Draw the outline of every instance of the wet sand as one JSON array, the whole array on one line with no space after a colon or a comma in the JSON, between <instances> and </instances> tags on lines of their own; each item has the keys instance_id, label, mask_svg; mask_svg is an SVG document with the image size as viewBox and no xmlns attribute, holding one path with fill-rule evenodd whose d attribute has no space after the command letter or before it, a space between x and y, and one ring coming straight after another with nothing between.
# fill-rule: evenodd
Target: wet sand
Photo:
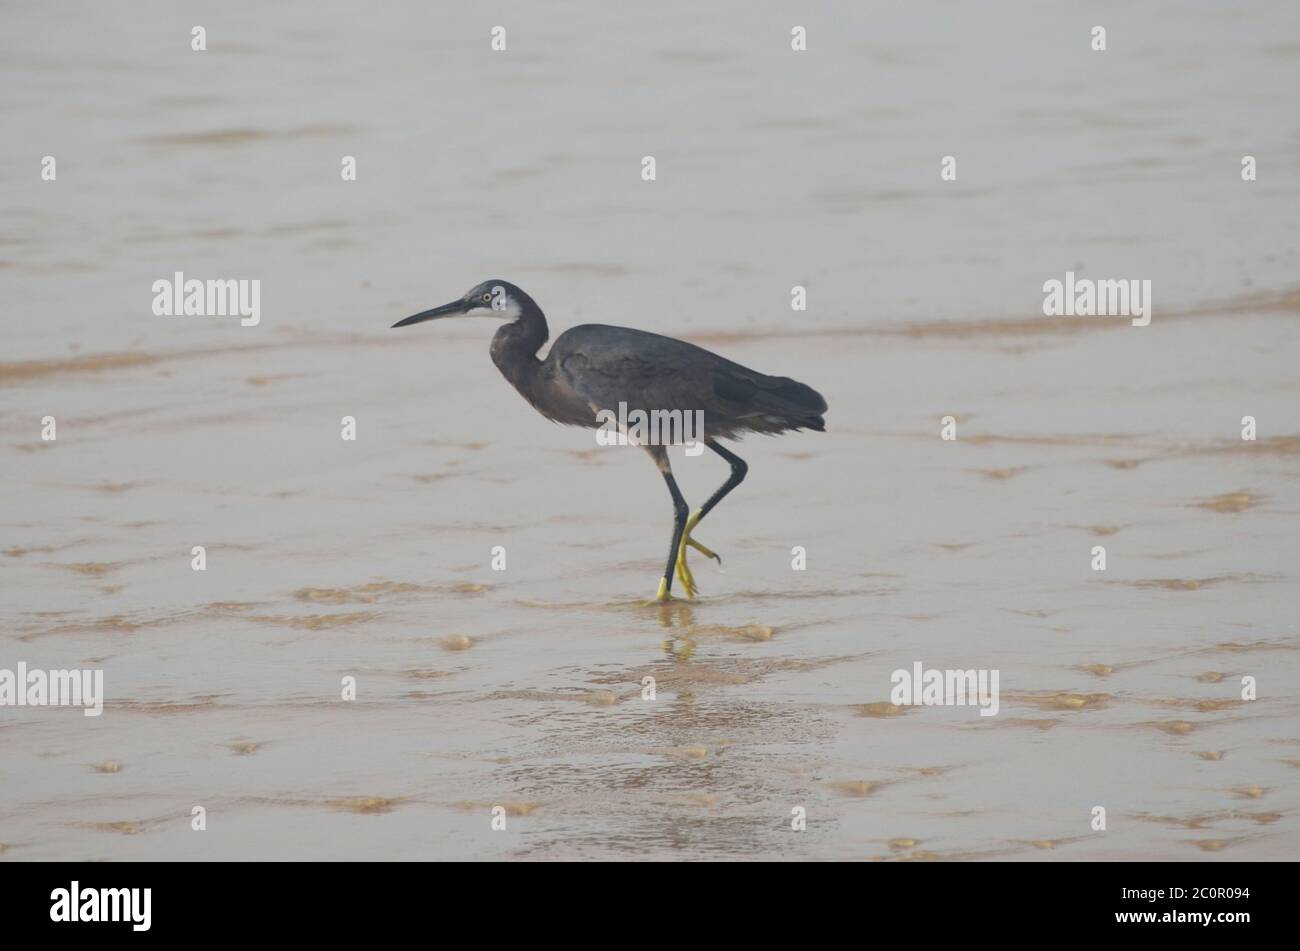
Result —
<instances>
[{"instance_id":1,"label":"wet sand","mask_svg":"<svg viewBox=\"0 0 1300 951\"><path fill-rule=\"evenodd\" d=\"M129 28L87 3L84 34L64 32L38 4L5 9L0 154L0 284L4 285L0 667L102 667L109 700L98 719L74 709L0 708L0 860L79 859L1295 859L1300 843L1300 634L1296 626L1300 457L1295 124L1285 100L1300 73L1288 4L1179 17L1176 4L1108 8L1112 50L1088 60L1083 22L1018 6L1015 41L961 5L938 4L954 31L937 36L920 12L638 11L585 6L567 26L526 5L505 6L509 59L491 58L483 16L408 8L369 22L331 4L300 4L209 19L209 52L188 50L189 15L161 5ZM490 320L386 328L493 275L518 282L543 305L553 331L594 320L685 336L745 364L812 383L828 398L828 432L743 441L750 477L696 532L725 565L693 557L700 599L647 607L668 544L672 506L645 456L542 421L499 377L487 356ZM1041 316L1041 283L1066 271L1154 280L1153 322ZM153 316L150 283L173 273L263 280L263 323ZM890 673L920 660L928 667L1000 669L1001 712L889 705ZM719 459L673 455L687 500L701 502L727 474ZM1246 150L1261 156L1261 181L1241 183L1236 162ZM959 154L959 182L938 183L938 155ZM811 50L791 59L787 31L802 19ZM358 155L359 181L338 181L342 154ZM793 283L809 286L809 311L789 312ZM36 177L45 153L60 157L56 184ZM644 153L659 156L659 181L638 181ZM42 416L58 418L58 441L40 441ZM1240 440L1241 416L1258 419L1258 441ZM944 415L959 419L956 442L938 438ZM1240 701L1242 676L1258 679L1259 699ZM190 570L192 546L207 546L207 571ZM193 806L207 808L208 831L190 831ZM357 441L339 439L342 416L357 418ZM1089 569L1095 544L1106 545L1108 570ZM792 547L807 549L807 571L791 571ZM1107 808L1107 831L1089 828L1095 805Z\"/></svg>"}]
</instances>

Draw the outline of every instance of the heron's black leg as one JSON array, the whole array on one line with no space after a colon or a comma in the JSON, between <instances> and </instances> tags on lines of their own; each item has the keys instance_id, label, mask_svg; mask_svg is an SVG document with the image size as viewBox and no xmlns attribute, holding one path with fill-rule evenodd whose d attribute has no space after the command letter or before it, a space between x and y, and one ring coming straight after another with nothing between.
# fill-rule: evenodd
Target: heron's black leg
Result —
<instances>
[{"instance_id":1,"label":"heron's black leg","mask_svg":"<svg viewBox=\"0 0 1300 951\"><path fill-rule=\"evenodd\" d=\"M662 472L672 498L674 509L674 527L670 552L665 572L659 583L656 599L662 601L669 598L673 575L679 554L679 550L689 512L689 508L674 479L667 454L663 447L646 447Z\"/></svg>"},{"instance_id":2,"label":"heron's black leg","mask_svg":"<svg viewBox=\"0 0 1300 951\"><path fill-rule=\"evenodd\" d=\"M677 562L681 540L689 513L689 507L680 492L671 472L665 472L664 477L673 499L674 509L674 528L668 561L660 585L659 600L666 600L671 588L673 573Z\"/></svg>"},{"instance_id":3,"label":"heron's black leg","mask_svg":"<svg viewBox=\"0 0 1300 951\"><path fill-rule=\"evenodd\" d=\"M731 469L731 475L724 483L700 508L697 522L710 512L728 493L741 484L747 473L748 467L745 461L716 442L711 440L706 440L706 445L716 453L729 462Z\"/></svg>"},{"instance_id":4,"label":"heron's black leg","mask_svg":"<svg viewBox=\"0 0 1300 951\"><path fill-rule=\"evenodd\" d=\"M693 538L692 533L696 525L729 493L743 481L749 468L744 460L729 451L713 440L705 440L707 445L731 464L731 476L702 506L688 517L684 538L684 544L696 549L707 557L712 557L721 565L721 557ZM684 552L679 567L679 571L683 570Z\"/></svg>"}]
</instances>

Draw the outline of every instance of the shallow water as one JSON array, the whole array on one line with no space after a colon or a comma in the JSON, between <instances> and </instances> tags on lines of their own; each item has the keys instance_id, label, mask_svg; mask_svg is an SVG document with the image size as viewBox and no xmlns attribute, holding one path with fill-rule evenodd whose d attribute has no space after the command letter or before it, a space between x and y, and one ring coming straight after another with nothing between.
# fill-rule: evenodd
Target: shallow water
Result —
<instances>
[{"instance_id":1,"label":"shallow water","mask_svg":"<svg viewBox=\"0 0 1300 951\"><path fill-rule=\"evenodd\" d=\"M297 2L235 12L144 4L129 23L97 3L75 7L76 31L34 2L0 12L0 279L3 295L0 667L102 667L109 701L98 719L72 709L0 708L0 852L4 859L464 858L1295 859L1300 729L1298 346L1296 123L1289 98L1300 74L1292 3L1100 5L1085 18L1020 4L999 19L956 2L880 10L570 4L564 19L525 3L485 13L395 3L366 21L353 5ZM553 332L590 320L683 335L745 364L812 383L829 400L828 432L741 442L750 477L696 532L725 562L693 557L700 599L648 607L668 541L672 506L645 457L542 422L497 375L486 354L490 321L387 327L494 274L522 284L547 310ZM1154 280L1154 321L1041 317L1042 282L1066 272ZM173 273L262 279L262 324L153 316L150 284ZM928 667L999 669L1001 712L890 705L890 673L920 660ZM698 504L727 474L719 459L674 455L685 496ZM1109 25L1110 51L1086 52L1092 19ZM510 52L488 53L487 28L507 24ZM809 53L789 54L790 23L809 27ZM958 155L959 181L938 182L938 157ZM1260 181L1240 182L1239 157L1259 156ZM809 286L809 311L788 310L793 283ZM189 51L192 23L209 28L209 52ZM59 157L57 183L38 180L42 154ZM358 181L338 181L342 154L358 156ZM645 153L659 157L659 181L637 177ZM958 417L957 441L937 438L943 415ZM40 441L42 416L58 418L58 441ZM1259 440L1240 440L1241 416L1259 420ZM1241 702L1241 677L1258 678L1259 699ZM207 571L190 570L192 546L207 546ZM193 806L207 808L208 831L190 831ZM339 439L342 416L357 418L358 440ZM1107 546L1107 571L1089 569L1095 544ZM807 571L791 571L792 547L807 549Z\"/></svg>"}]
</instances>

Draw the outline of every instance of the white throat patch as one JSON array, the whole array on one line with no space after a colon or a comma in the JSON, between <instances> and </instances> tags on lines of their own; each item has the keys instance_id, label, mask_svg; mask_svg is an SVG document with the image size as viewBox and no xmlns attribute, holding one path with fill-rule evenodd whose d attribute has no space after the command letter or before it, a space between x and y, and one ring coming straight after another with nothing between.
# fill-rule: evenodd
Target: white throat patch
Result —
<instances>
[{"instance_id":1,"label":"white throat patch","mask_svg":"<svg viewBox=\"0 0 1300 951\"><path fill-rule=\"evenodd\" d=\"M487 310L476 308L476 312L482 316L487 316L510 320L516 319L522 315L522 309L519 305L508 293L504 287L497 285L491 288L492 299Z\"/></svg>"}]
</instances>

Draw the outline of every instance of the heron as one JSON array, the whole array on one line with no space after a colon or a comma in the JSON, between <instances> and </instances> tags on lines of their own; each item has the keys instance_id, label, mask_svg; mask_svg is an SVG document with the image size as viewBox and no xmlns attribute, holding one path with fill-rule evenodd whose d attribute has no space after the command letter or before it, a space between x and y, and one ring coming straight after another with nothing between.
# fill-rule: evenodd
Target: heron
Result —
<instances>
[{"instance_id":1,"label":"heron","mask_svg":"<svg viewBox=\"0 0 1300 951\"><path fill-rule=\"evenodd\" d=\"M393 329L442 318L481 316L507 320L493 335L490 356L505 379L543 416L560 424L599 429L603 415L617 410L685 414L703 411L703 444L731 465L729 478L699 507L691 512L675 480L665 444L661 442L637 443L650 455L663 476L672 499L674 518L669 557L654 600L670 601L674 573L690 599L699 591L687 561L688 546L721 564L721 557L691 536L695 527L746 478L748 464L718 441L753 433L772 435L805 429L824 432L827 403L816 390L792 379L763 374L685 341L641 330L591 323L568 329L557 338L543 360L537 356L550 335L545 315L535 301L518 286L503 280L487 280L475 286L458 299L397 321Z\"/></svg>"}]
</instances>

